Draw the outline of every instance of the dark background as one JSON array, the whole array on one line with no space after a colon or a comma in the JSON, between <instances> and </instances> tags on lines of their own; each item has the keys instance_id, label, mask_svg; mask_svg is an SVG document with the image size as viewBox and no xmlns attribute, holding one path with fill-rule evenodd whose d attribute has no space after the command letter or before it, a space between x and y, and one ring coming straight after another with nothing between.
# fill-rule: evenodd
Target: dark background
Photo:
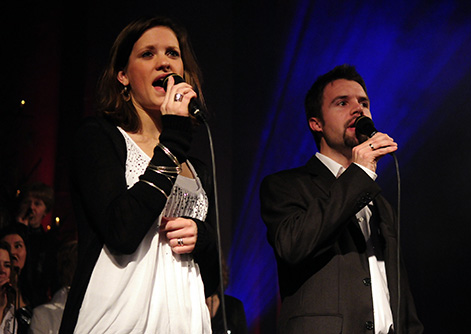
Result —
<instances>
[{"instance_id":1,"label":"dark background","mask_svg":"<svg viewBox=\"0 0 471 334\"><path fill-rule=\"evenodd\" d=\"M56 216L61 218L60 231L64 238L72 238L74 222L69 199L68 153L73 131L82 117L93 114L95 85L108 56L108 51L115 37L128 22L141 15L168 15L181 21L187 28L204 74L204 92L211 114L209 119L216 152L222 244L232 274L227 291L243 301L252 333L273 333L279 304L274 257L265 237L266 230L259 216L258 189L262 177L275 171L304 164L316 150L304 119L303 103L305 94L316 77L343 63L354 64L366 80L376 126L396 139L400 146L397 154L401 168L402 248L418 310L428 333L467 333L466 319L469 313L470 248L466 240L470 234L469 219L466 209L471 203L470 159L471 85L471 13L466 2L434 1L411 1L388 4L371 1L138 1L87 1L50 4L46 2L4 3L0 18L2 52L0 137L1 141L0 169L2 209L9 203L20 185L39 180L52 185L56 191L57 203L47 222ZM385 157L380 163L378 182L382 185L384 195L396 206L396 180L392 159ZM209 163L208 137L204 128L199 128L193 151Z\"/></svg>"}]
</instances>

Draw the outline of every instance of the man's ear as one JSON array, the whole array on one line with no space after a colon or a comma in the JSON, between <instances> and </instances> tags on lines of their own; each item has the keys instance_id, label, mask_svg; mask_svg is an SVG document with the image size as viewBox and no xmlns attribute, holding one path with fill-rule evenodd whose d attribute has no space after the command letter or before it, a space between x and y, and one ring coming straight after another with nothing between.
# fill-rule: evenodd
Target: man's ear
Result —
<instances>
[{"instance_id":1,"label":"man's ear","mask_svg":"<svg viewBox=\"0 0 471 334\"><path fill-rule=\"evenodd\" d=\"M122 86L128 86L129 84L129 80L127 76L124 71L119 71L117 76L117 80L121 83L124 85Z\"/></svg>"},{"instance_id":2,"label":"man's ear","mask_svg":"<svg viewBox=\"0 0 471 334\"><path fill-rule=\"evenodd\" d=\"M322 122L319 118L313 117L312 116L309 120L309 126L312 131L317 132L321 132L323 131L323 127Z\"/></svg>"}]
</instances>

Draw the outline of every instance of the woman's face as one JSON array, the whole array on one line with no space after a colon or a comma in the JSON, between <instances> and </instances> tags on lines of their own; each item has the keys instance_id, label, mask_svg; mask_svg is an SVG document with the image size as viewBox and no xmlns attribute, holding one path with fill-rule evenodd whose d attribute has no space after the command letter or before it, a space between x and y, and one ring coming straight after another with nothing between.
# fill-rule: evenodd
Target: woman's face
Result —
<instances>
[{"instance_id":1,"label":"woman's face","mask_svg":"<svg viewBox=\"0 0 471 334\"><path fill-rule=\"evenodd\" d=\"M23 238L17 234L10 234L5 236L2 240L6 242L10 245L12 257L12 264L14 267L18 267L21 271L25 264L27 252Z\"/></svg>"},{"instance_id":2,"label":"woman's face","mask_svg":"<svg viewBox=\"0 0 471 334\"><path fill-rule=\"evenodd\" d=\"M0 286L2 286L6 283L9 282L11 271L11 262L9 254L6 249L0 249Z\"/></svg>"},{"instance_id":3,"label":"woman's face","mask_svg":"<svg viewBox=\"0 0 471 334\"><path fill-rule=\"evenodd\" d=\"M131 95L136 108L141 108L145 110L159 110L165 96L165 90L161 87L156 85L158 80L170 73L176 73L183 77L184 68L179 45L178 40L175 34L170 28L162 26L158 26L148 30L136 41L130 54L128 64L125 70L119 72L118 79L124 86L131 85Z\"/></svg>"}]
</instances>

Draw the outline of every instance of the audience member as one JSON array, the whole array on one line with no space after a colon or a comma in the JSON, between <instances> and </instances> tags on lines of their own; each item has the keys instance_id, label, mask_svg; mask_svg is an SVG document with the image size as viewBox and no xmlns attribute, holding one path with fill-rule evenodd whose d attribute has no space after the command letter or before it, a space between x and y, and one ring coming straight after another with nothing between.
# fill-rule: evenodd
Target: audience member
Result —
<instances>
[{"instance_id":1,"label":"audience member","mask_svg":"<svg viewBox=\"0 0 471 334\"><path fill-rule=\"evenodd\" d=\"M60 248L59 248L57 256L57 273L61 287L54 295L51 301L45 304L39 306L33 309L33 315L29 331L32 334L58 334L63 312L68 294L77 263L77 241L73 241L67 243Z\"/></svg>"},{"instance_id":2,"label":"audience member","mask_svg":"<svg viewBox=\"0 0 471 334\"><path fill-rule=\"evenodd\" d=\"M44 217L51 211L54 203L54 192L52 188L44 183L40 182L36 182L22 189L19 194L19 207L17 211L16 218L17 221L31 227L33 229L37 229L41 228Z\"/></svg>"},{"instance_id":3,"label":"audience member","mask_svg":"<svg viewBox=\"0 0 471 334\"><path fill-rule=\"evenodd\" d=\"M17 324L15 318L15 308L14 304L15 294L14 290L10 282L12 263L12 257L9 245L4 242L0 242L0 333L16 333Z\"/></svg>"},{"instance_id":4,"label":"audience member","mask_svg":"<svg viewBox=\"0 0 471 334\"><path fill-rule=\"evenodd\" d=\"M243 303L238 299L230 295L224 294L225 308L227 327L231 334L246 334L248 333L246 317ZM224 324L221 302L221 294L220 289L218 291L206 299L206 303L210 312L211 318L211 325L213 334L226 334ZM229 279L228 269L226 264L223 260L222 266L223 270L223 286L227 287Z\"/></svg>"},{"instance_id":5,"label":"audience member","mask_svg":"<svg viewBox=\"0 0 471 334\"><path fill-rule=\"evenodd\" d=\"M43 224L44 217L51 211L54 203L54 192L51 187L41 182L37 182L27 186L21 190L18 199L19 203L16 218L17 221L27 226L28 252L28 267L26 272L29 282L31 282L34 293L31 297L31 305L34 307L49 301L53 292L59 288L58 284L54 281L56 250L56 239L51 231L45 231Z\"/></svg>"},{"instance_id":6,"label":"audience member","mask_svg":"<svg viewBox=\"0 0 471 334\"><path fill-rule=\"evenodd\" d=\"M18 223L12 223L0 231L0 241L5 242L10 246L11 252L11 262L13 270L11 277L11 282L13 287L16 291L15 306L16 304L16 316L18 323L18 333L27 333L28 328L31 320L32 311L31 302L31 296L35 293L28 279L25 268L27 267L27 228L24 224Z\"/></svg>"}]
</instances>

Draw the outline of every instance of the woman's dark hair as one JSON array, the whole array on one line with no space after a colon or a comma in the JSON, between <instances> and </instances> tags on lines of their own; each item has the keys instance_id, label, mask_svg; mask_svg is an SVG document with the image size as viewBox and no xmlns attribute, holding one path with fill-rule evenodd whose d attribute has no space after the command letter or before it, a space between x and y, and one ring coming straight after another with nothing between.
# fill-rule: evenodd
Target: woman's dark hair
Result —
<instances>
[{"instance_id":1,"label":"woman's dark hair","mask_svg":"<svg viewBox=\"0 0 471 334\"><path fill-rule=\"evenodd\" d=\"M1 241L0 242L0 249L2 249L6 251L7 252L10 259L10 269L11 267L10 274L10 280L15 279L13 276L15 274L14 271L12 263L11 247L10 246L7 242ZM14 300L15 294L13 294L9 291L7 289L7 300L8 304L10 304L14 303Z\"/></svg>"},{"instance_id":2,"label":"woman's dark hair","mask_svg":"<svg viewBox=\"0 0 471 334\"><path fill-rule=\"evenodd\" d=\"M28 227L22 223L13 222L0 230L0 242L6 242L1 240L8 235L18 235L22 238L26 248L26 253L27 253L24 267L20 272L18 267L12 267L12 272L14 272L13 277L16 273L16 279L12 279L12 285L18 288L24 301L27 305L28 308L32 302L36 293L33 288L30 280L28 271L29 271L30 264L29 260L30 256L28 254L29 248ZM10 251L11 256L11 247L7 244ZM33 305L37 307L37 304ZM27 309L25 312L29 312Z\"/></svg>"},{"instance_id":3,"label":"woman's dark hair","mask_svg":"<svg viewBox=\"0 0 471 334\"><path fill-rule=\"evenodd\" d=\"M150 18L141 18L134 21L125 27L120 33L116 39L110 51L110 57L109 62L98 84L98 111L116 125L122 127L125 131L134 132L138 131L141 126L137 113L131 99L123 99L122 94L124 87L117 79L118 73L127 67L130 55L134 45L139 38L149 29L159 26L167 27L173 31L178 39L182 60L184 67L184 80L194 88L198 95L201 105L204 106L204 99L202 93L202 78L200 69L198 65L185 28L183 26L171 19L159 16Z\"/></svg>"},{"instance_id":4,"label":"woman's dark hair","mask_svg":"<svg viewBox=\"0 0 471 334\"><path fill-rule=\"evenodd\" d=\"M336 67L327 73L318 77L308 92L305 99L305 109L307 121L313 117L323 120L322 107L324 90L327 85L332 82L339 79L344 79L354 81L360 84L366 93L367 93L366 85L363 79L353 66L347 64L336 66ZM316 132L312 131L318 148L320 149L320 134Z\"/></svg>"},{"instance_id":5,"label":"woman's dark hair","mask_svg":"<svg viewBox=\"0 0 471 334\"><path fill-rule=\"evenodd\" d=\"M4 241L0 241L0 249L3 249L6 250L9 254L11 260L11 249L10 245L6 242Z\"/></svg>"},{"instance_id":6,"label":"woman's dark hair","mask_svg":"<svg viewBox=\"0 0 471 334\"><path fill-rule=\"evenodd\" d=\"M22 238L26 248L28 249L28 242L29 244L28 235L28 227L25 225L21 223L15 222L11 222L11 223L0 230L0 240L2 240L5 236L10 235L16 234L20 236Z\"/></svg>"}]
</instances>

